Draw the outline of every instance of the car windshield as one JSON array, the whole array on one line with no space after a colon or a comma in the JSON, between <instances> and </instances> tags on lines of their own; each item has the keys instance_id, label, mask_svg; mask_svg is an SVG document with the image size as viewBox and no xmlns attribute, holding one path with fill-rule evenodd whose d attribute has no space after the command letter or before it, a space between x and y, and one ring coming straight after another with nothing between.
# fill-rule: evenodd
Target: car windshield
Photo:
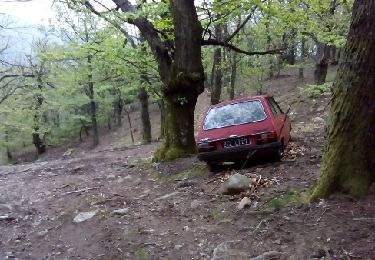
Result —
<instances>
[{"instance_id":1,"label":"car windshield","mask_svg":"<svg viewBox=\"0 0 375 260\"><path fill-rule=\"evenodd\" d=\"M254 100L252 101L242 102L230 104L219 107L213 108L209 110L206 116L203 128L204 130L208 130L216 128L220 128L235 125L236 125L265 120L266 116L262 103L258 100Z\"/></svg>"}]
</instances>

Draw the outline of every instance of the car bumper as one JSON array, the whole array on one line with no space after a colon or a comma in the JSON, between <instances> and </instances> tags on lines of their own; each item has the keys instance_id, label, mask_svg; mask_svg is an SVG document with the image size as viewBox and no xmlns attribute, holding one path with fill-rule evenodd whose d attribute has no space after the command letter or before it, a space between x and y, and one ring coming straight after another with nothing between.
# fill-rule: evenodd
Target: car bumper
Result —
<instances>
[{"instance_id":1,"label":"car bumper","mask_svg":"<svg viewBox=\"0 0 375 260\"><path fill-rule=\"evenodd\" d=\"M202 161L213 162L218 162L233 161L245 159L250 154L252 154L252 157L258 157L267 156L272 154L276 152L281 146L279 142L274 142L267 144L259 145L255 145L241 146L230 148L225 148L218 151L208 152L203 152L198 154L198 159Z\"/></svg>"}]
</instances>

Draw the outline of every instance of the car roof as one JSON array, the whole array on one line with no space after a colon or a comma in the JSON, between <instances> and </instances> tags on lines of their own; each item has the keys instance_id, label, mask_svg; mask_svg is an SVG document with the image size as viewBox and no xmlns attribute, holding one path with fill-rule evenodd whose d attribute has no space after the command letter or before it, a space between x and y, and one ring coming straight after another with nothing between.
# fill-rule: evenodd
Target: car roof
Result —
<instances>
[{"instance_id":1,"label":"car roof","mask_svg":"<svg viewBox=\"0 0 375 260\"><path fill-rule=\"evenodd\" d=\"M219 107L230 104L236 103L249 101L259 99L263 99L271 97L270 95L258 95L254 96L249 96L241 98L230 100L222 102L221 102L217 104L209 106L210 110L212 108Z\"/></svg>"}]
</instances>

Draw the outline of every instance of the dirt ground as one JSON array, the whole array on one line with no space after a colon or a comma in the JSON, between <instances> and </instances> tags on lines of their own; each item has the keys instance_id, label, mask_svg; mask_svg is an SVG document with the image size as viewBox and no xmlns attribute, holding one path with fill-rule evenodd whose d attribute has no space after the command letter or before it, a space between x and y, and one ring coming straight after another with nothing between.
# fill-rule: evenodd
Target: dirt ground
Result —
<instances>
[{"instance_id":1,"label":"dirt ground","mask_svg":"<svg viewBox=\"0 0 375 260\"><path fill-rule=\"evenodd\" d=\"M254 162L242 169L224 168L215 174L208 172L204 164L193 157L166 163L151 163L152 153L159 145L158 141L148 145L125 146L114 142L106 142L95 150L77 147L70 154L59 148L37 162L11 166L0 166L0 259L258 259L375 259L375 185L367 197L358 201L342 194L335 194L328 199L309 204L294 203L283 207L283 200L291 194L300 194L309 189L317 180L324 146L324 129L329 95L314 99L309 99L291 109L293 140L289 145L282 161L278 163L264 163ZM250 207L238 210L237 206L242 196L225 196L217 194L223 178L235 172L250 176L258 176L272 180L268 186L258 187ZM301 83L292 75L274 80L268 92L275 93L285 110L288 103L288 94L298 92L297 86ZM77 214L90 211L93 216L85 221L77 223ZM207 96L202 96L197 108L202 110L206 106Z\"/></svg>"}]
</instances>

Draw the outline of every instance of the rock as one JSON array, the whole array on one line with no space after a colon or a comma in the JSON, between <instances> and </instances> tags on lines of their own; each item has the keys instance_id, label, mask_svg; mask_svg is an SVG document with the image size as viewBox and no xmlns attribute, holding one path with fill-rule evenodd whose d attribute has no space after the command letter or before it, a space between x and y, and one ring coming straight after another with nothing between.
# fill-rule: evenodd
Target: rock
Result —
<instances>
[{"instance_id":1,"label":"rock","mask_svg":"<svg viewBox=\"0 0 375 260\"><path fill-rule=\"evenodd\" d=\"M96 211L83 212L79 213L75 218L74 216L73 222L76 223L80 223L90 219L95 216L98 211L99 210L94 210Z\"/></svg>"},{"instance_id":2,"label":"rock","mask_svg":"<svg viewBox=\"0 0 375 260\"><path fill-rule=\"evenodd\" d=\"M176 184L176 188L183 188L196 185L197 183L195 181L187 180L184 180L180 181L180 182Z\"/></svg>"},{"instance_id":3,"label":"rock","mask_svg":"<svg viewBox=\"0 0 375 260\"><path fill-rule=\"evenodd\" d=\"M9 204L0 204L0 211L4 211L8 212L12 211L13 207Z\"/></svg>"},{"instance_id":4,"label":"rock","mask_svg":"<svg viewBox=\"0 0 375 260\"><path fill-rule=\"evenodd\" d=\"M177 245L179 244L175 245L175 249L178 250L179 250L184 246L182 245Z\"/></svg>"},{"instance_id":5,"label":"rock","mask_svg":"<svg viewBox=\"0 0 375 260\"><path fill-rule=\"evenodd\" d=\"M248 197L244 197L240 202L237 207L239 211L240 210L241 210L247 206L251 206L251 199Z\"/></svg>"},{"instance_id":6,"label":"rock","mask_svg":"<svg viewBox=\"0 0 375 260\"><path fill-rule=\"evenodd\" d=\"M176 195L180 193L181 192L176 191L171 193L170 193L162 196L155 199L154 201L157 201L169 198Z\"/></svg>"},{"instance_id":7,"label":"rock","mask_svg":"<svg viewBox=\"0 0 375 260\"><path fill-rule=\"evenodd\" d=\"M240 193L249 189L249 187L250 179L247 177L243 175L239 174L235 174L231 176L221 185L221 186L218 192L224 195L232 195Z\"/></svg>"},{"instance_id":8,"label":"rock","mask_svg":"<svg viewBox=\"0 0 375 260\"><path fill-rule=\"evenodd\" d=\"M201 201L199 201L195 199L196 200L191 201L190 206L192 209L196 208L201 205Z\"/></svg>"},{"instance_id":9,"label":"rock","mask_svg":"<svg viewBox=\"0 0 375 260\"><path fill-rule=\"evenodd\" d=\"M127 214L129 212L129 208L124 208L120 209L117 209L112 211L113 216L114 215L118 215L122 216Z\"/></svg>"},{"instance_id":10,"label":"rock","mask_svg":"<svg viewBox=\"0 0 375 260\"><path fill-rule=\"evenodd\" d=\"M44 237L48 232L48 230L44 230L37 233L38 238L39 237Z\"/></svg>"},{"instance_id":11,"label":"rock","mask_svg":"<svg viewBox=\"0 0 375 260\"><path fill-rule=\"evenodd\" d=\"M110 174L105 177L108 179L116 179L116 176L114 174Z\"/></svg>"},{"instance_id":12,"label":"rock","mask_svg":"<svg viewBox=\"0 0 375 260\"><path fill-rule=\"evenodd\" d=\"M63 153L63 156L68 156L72 155L72 154L74 150L74 149L69 148L68 150Z\"/></svg>"},{"instance_id":13,"label":"rock","mask_svg":"<svg viewBox=\"0 0 375 260\"><path fill-rule=\"evenodd\" d=\"M232 241L226 241L219 244L216 247L213 251L211 260L215 260L234 259L248 259L248 252L239 251L238 249L234 249L232 245L234 245L240 242L240 240L234 240Z\"/></svg>"},{"instance_id":14,"label":"rock","mask_svg":"<svg viewBox=\"0 0 375 260\"><path fill-rule=\"evenodd\" d=\"M2 220L6 221L10 221L15 220L15 217L14 217L7 215L0 215L0 222Z\"/></svg>"},{"instance_id":15,"label":"rock","mask_svg":"<svg viewBox=\"0 0 375 260\"><path fill-rule=\"evenodd\" d=\"M258 256L253 258L250 258L250 260L269 260L273 259L271 260L281 259L282 255L282 253L281 252L273 251L268 251L270 252L266 252L261 255Z\"/></svg>"}]
</instances>

